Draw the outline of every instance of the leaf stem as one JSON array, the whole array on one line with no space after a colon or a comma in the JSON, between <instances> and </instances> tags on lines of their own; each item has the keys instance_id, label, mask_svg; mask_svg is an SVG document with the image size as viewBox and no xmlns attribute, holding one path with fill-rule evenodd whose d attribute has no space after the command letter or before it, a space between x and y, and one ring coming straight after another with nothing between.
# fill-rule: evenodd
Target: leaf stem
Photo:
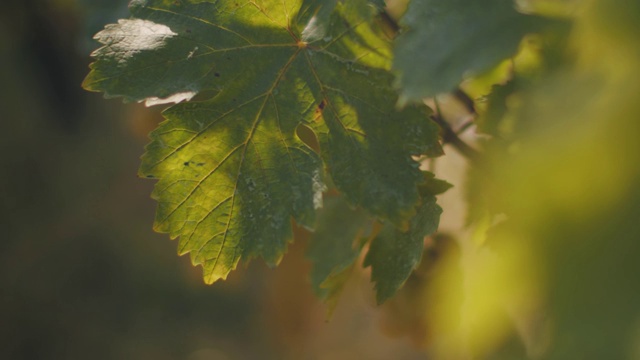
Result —
<instances>
[{"instance_id":1,"label":"leaf stem","mask_svg":"<svg viewBox=\"0 0 640 360\"><path fill-rule=\"evenodd\" d=\"M477 113L475 107L475 105L474 100L459 87L452 92L453 96L462 103L468 112L469 112L475 116Z\"/></svg>"},{"instance_id":2,"label":"leaf stem","mask_svg":"<svg viewBox=\"0 0 640 360\"><path fill-rule=\"evenodd\" d=\"M453 130L449 124L441 115L438 99L434 97L434 102L436 107L436 111L432 117L433 120L441 127L442 133L443 144L451 144L460 154L466 158L471 161L475 160L479 156L479 152L459 138L458 134Z\"/></svg>"}]
</instances>

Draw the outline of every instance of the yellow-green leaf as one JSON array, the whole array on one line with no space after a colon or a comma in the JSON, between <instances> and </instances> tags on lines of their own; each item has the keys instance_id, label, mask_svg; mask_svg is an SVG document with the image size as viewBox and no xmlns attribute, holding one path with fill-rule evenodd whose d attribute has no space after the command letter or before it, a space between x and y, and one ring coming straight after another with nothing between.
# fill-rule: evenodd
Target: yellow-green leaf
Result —
<instances>
[{"instance_id":1,"label":"yellow-green leaf","mask_svg":"<svg viewBox=\"0 0 640 360\"><path fill-rule=\"evenodd\" d=\"M411 155L440 155L437 126L428 119L429 111L425 106L408 107L399 112L395 107L398 98L391 86L389 40L372 24L374 8L365 0L320 4L309 0L193 1L133 0L130 5L132 17L109 26L95 36L104 46L94 52L95 61L83 85L88 89L149 104L181 102L164 111L166 121L153 132L139 172L141 176L159 179L152 196L159 202L155 229L180 238L179 253L189 253L194 264L203 265L206 283L225 277L239 262L259 255L272 265L277 264L291 239L291 218L308 227L314 226L316 210L321 204L325 170L329 172L335 184L352 204L361 206L377 216L401 225L414 214L422 175ZM320 146L319 155L297 136L300 126L313 130Z\"/></svg>"}]
</instances>

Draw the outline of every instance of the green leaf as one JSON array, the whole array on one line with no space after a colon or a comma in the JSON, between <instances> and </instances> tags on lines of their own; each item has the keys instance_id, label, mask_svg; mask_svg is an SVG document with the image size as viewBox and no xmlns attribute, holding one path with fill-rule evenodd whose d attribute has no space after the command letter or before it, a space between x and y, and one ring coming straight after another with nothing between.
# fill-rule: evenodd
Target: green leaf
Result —
<instances>
[{"instance_id":1,"label":"green leaf","mask_svg":"<svg viewBox=\"0 0 640 360\"><path fill-rule=\"evenodd\" d=\"M396 85L400 88L401 94L400 104L410 101L420 101L424 98L451 91L469 74L475 74L489 69L515 53L523 36L539 28L540 18L523 14L516 10L513 0L417 0L411 2L401 24L407 28L396 40L394 67L397 73Z\"/></svg>"},{"instance_id":2,"label":"green leaf","mask_svg":"<svg viewBox=\"0 0 640 360\"><path fill-rule=\"evenodd\" d=\"M372 218L362 209L354 209L349 206L343 197L329 197L326 201L318 217L318 224L311 240L307 256L312 261L311 282L314 290L319 297L324 300L328 307L328 314L332 313L344 285L365 243L361 240Z\"/></svg>"},{"instance_id":3,"label":"green leaf","mask_svg":"<svg viewBox=\"0 0 640 360\"><path fill-rule=\"evenodd\" d=\"M424 182L419 185L419 190L422 197L426 197L438 195L442 194L448 190L453 187L453 185L443 180L435 178L434 174L428 171L424 171Z\"/></svg>"},{"instance_id":4,"label":"green leaf","mask_svg":"<svg viewBox=\"0 0 640 360\"><path fill-rule=\"evenodd\" d=\"M199 101L183 102L164 111L167 120L153 132L139 172L141 176L159 179L152 196L159 201L155 229L180 238L179 254L190 253L192 262L203 266L207 284L225 277L239 262L259 255L272 265L278 264L291 237L290 218L307 227L314 226L316 209L321 206L324 170L329 172L335 184L351 203L363 207L373 214L399 224L410 218L419 200L417 185L423 177L411 155L441 155L437 126L428 119L429 109L422 105L396 111L397 96L391 87L390 44L370 23L373 8L364 0L333 4L321 37L312 29L318 25L313 1L289 0L237 1L133 0L130 5L133 17L107 27L95 36L104 46L92 53L96 59L83 85L88 89L149 104L186 101L199 94ZM300 140L296 132L301 125L313 130L321 147L320 155Z\"/></svg>"},{"instance_id":5,"label":"green leaf","mask_svg":"<svg viewBox=\"0 0 640 360\"><path fill-rule=\"evenodd\" d=\"M396 292L405 282L420 262L423 252L424 238L437 230L442 209L436 203L436 198L432 195L427 195L424 199L415 216L411 221L407 230L403 230L387 223L380 232L372 241L364 263L364 267L371 266L371 278L375 285L377 303L381 304L393 296Z\"/></svg>"}]
</instances>

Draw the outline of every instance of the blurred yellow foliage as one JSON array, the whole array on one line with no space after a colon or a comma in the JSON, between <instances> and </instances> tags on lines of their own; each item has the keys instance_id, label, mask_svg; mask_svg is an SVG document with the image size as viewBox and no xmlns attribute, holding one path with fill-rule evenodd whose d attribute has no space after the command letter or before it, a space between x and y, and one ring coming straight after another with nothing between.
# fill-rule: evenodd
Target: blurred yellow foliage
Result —
<instances>
[{"instance_id":1,"label":"blurred yellow foliage","mask_svg":"<svg viewBox=\"0 0 640 360\"><path fill-rule=\"evenodd\" d=\"M495 152L488 145L486 153L492 169L482 186L490 203L507 214L507 220L490 229L486 236L486 245L464 266L465 288L458 342L440 352L436 358L547 359L637 359L640 323L640 263L635 259L640 253L640 192L636 186L640 181L640 124L638 117L640 110L640 42L637 37L640 27L640 2L598 0L565 3L571 5L573 26L567 34L566 47L552 49L565 60L547 68L520 90L518 106L509 113L517 123L510 145ZM497 74L504 74L503 65L492 74L469 82L467 89L478 97L488 89L486 79L502 82ZM526 43L517 59L524 59L528 70L538 56ZM514 333L519 336L522 352L518 353L508 344ZM451 325L445 318L438 326L449 329Z\"/></svg>"}]
</instances>

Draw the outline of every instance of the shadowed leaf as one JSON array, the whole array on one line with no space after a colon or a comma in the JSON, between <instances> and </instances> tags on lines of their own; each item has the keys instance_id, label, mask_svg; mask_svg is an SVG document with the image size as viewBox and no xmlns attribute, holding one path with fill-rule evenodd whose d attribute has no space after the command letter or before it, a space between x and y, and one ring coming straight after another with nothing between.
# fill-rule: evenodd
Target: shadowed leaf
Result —
<instances>
[{"instance_id":1,"label":"shadowed leaf","mask_svg":"<svg viewBox=\"0 0 640 360\"><path fill-rule=\"evenodd\" d=\"M316 230L312 238L307 255L312 262L311 281L315 292L324 300L328 307L328 315L332 313L344 285L359 255L364 244L360 241L367 226L371 219L366 212L360 209L352 209L342 197L331 197L326 200L324 207L320 213Z\"/></svg>"},{"instance_id":2,"label":"shadowed leaf","mask_svg":"<svg viewBox=\"0 0 640 360\"><path fill-rule=\"evenodd\" d=\"M462 81L463 76L487 70L506 58L516 53L520 41L524 35L537 29L541 20L536 17L523 14L517 11L513 0L489 0L485 1L467 0L416 0L411 2L401 24L408 29L398 37L395 49L394 68L398 73L397 84L401 92L401 103L416 101L442 93L451 91Z\"/></svg>"},{"instance_id":3,"label":"shadowed leaf","mask_svg":"<svg viewBox=\"0 0 640 360\"><path fill-rule=\"evenodd\" d=\"M375 284L377 304L381 304L393 296L409 277L411 273L420 263L423 251L424 238L437 230L442 209L437 205L435 196L424 191L422 203L419 207L415 216L411 219L408 229L402 229L388 223L384 225L381 231L372 241L363 265L372 267L371 279ZM428 181L423 185L424 190L431 188L438 189L444 182L427 175Z\"/></svg>"}]
</instances>

